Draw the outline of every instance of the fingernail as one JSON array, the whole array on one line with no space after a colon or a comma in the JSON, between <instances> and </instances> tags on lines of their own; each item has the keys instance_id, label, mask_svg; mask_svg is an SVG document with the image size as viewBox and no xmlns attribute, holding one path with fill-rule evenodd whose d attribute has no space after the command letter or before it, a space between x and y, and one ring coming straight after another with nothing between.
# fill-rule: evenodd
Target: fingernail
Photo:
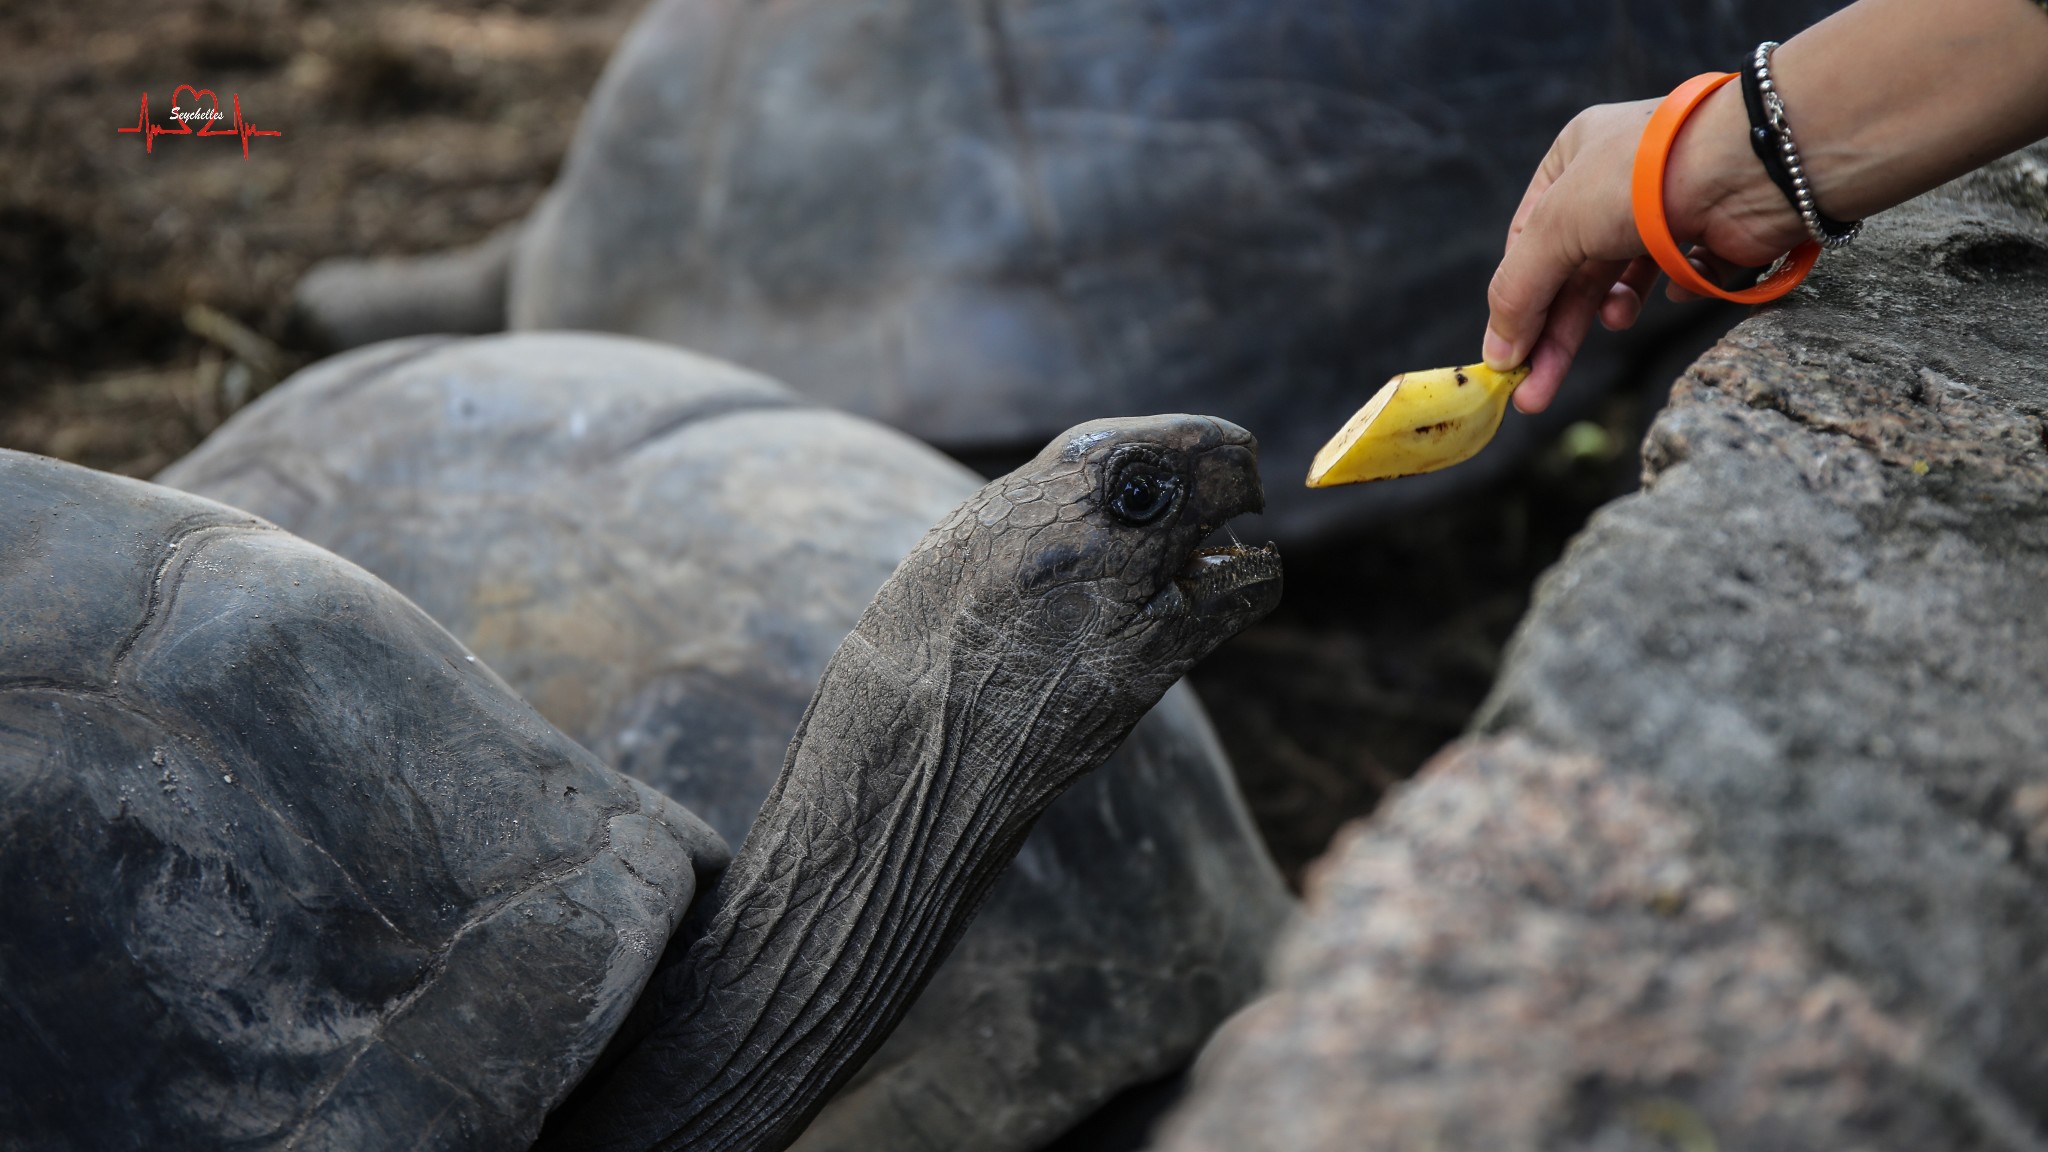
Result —
<instances>
[{"instance_id":1,"label":"fingernail","mask_svg":"<svg viewBox=\"0 0 2048 1152\"><path fill-rule=\"evenodd\" d=\"M1497 371L1505 371L1516 366L1513 347L1505 338L1500 336L1489 326L1486 331L1483 346L1483 359L1487 366Z\"/></svg>"}]
</instances>

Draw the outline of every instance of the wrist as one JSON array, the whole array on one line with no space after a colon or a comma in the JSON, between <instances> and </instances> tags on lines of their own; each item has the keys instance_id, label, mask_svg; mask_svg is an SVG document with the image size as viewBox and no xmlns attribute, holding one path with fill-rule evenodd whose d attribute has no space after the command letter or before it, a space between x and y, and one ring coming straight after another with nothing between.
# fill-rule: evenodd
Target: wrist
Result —
<instances>
[{"instance_id":1,"label":"wrist","mask_svg":"<svg viewBox=\"0 0 2048 1152\"><path fill-rule=\"evenodd\" d=\"M1698 243L1725 260L1747 266L1763 265L1808 239L1801 218L1768 175L1750 145L1748 117L1738 85L1731 81L1708 97L1688 119L1673 148L1666 180L1665 208L1674 236L1683 243Z\"/></svg>"}]
</instances>

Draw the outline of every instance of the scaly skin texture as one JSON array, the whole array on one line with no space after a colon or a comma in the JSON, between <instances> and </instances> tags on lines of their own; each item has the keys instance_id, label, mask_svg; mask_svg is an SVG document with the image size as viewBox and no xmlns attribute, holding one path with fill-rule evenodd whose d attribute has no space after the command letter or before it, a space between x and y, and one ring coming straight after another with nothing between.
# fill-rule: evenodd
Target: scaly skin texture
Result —
<instances>
[{"instance_id":1,"label":"scaly skin texture","mask_svg":"<svg viewBox=\"0 0 2048 1152\"><path fill-rule=\"evenodd\" d=\"M1235 426L1203 417L1171 416L1080 425L1019 471L991 483L926 536L885 585L829 665L777 783L732 868L699 904L604 1061L548 1123L541 1148L763 1150L784 1148L901 1017L1051 799L1102 761L1191 664L1278 602L1278 556L1250 549L1196 556L1200 541L1231 516L1261 507L1252 438Z\"/></svg>"}]
</instances>

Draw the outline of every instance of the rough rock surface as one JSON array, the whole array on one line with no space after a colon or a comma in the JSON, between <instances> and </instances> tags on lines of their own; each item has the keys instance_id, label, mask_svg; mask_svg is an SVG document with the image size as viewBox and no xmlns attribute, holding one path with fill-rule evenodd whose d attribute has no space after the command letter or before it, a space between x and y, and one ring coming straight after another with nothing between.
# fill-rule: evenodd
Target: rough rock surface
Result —
<instances>
[{"instance_id":1,"label":"rough rock surface","mask_svg":"<svg viewBox=\"0 0 2048 1152\"><path fill-rule=\"evenodd\" d=\"M2048 149L2035 149L1875 220L1862 243L1824 260L1807 288L1744 323L1686 374L1645 446L1645 490L1602 511L1543 584L1475 734L1330 855L1312 886L1312 920L1287 944L1277 989L1230 1023L1204 1057L1193 1098L1161 1139L1167 1149L2048 1149L2048 1140L2048 527Z\"/></svg>"},{"instance_id":2,"label":"rough rock surface","mask_svg":"<svg viewBox=\"0 0 2048 1152\"><path fill-rule=\"evenodd\" d=\"M25 1152L73 1149L520 1147L595 1059L634 1002L703 874L726 867L727 848L707 826L652 789L616 773L550 726L418 608L355 565L237 510L176 491L0 450L0 1146Z\"/></svg>"},{"instance_id":3,"label":"rough rock surface","mask_svg":"<svg viewBox=\"0 0 2048 1152\"><path fill-rule=\"evenodd\" d=\"M1197 4L1128 0L803 0L766 6L737 0L658 0L620 47L592 98L561 177L529 222L508 280L510 326L607 330L655 338L755 367L837 407L882 420L951 450L1032 449L1064 427L1099 416L1181 411L1222 415L1256 432L1269 477L1301 477L1315 449L1392 373L1476 357L1487 281L1525 181L1558 131L1585 105L1661 91L1839 6L1838 0L1633 0L1619 4L1578 0L1234 0ZM1333 493L1269 484L1269 532L1288 545L1492 476L1547 440L1679 323L1708 322L1711 313L1654 310L1637 333L1592 345L1562 403L1542 418L1511 420L1488 453L1458 471ZM335 303L418 297L390 283ZM327 328L368 327L339 316Z\"/></svg>"},{"instance_id":4,"label":"rough rock surface","mask_svg":"<svg viewBox=\"0 0 2048 1152\"><path fill-rule=\"evenodd\" d=\"M386 578L453 631L565 733L701 814L736 846L748 834L826 662L902 556L982 482L936 452L878 424L810 404L767 378L666 346L613 336L527 333L473 340L413 339L362 349L310 369L253 404L162 479L265 516ZM1228 764L1190 690L1175 687L1106 763L1052 804L974 922L896 1032L803 1136L804 1152L925 1152L966 1147L992 1152L1037 1146L1123 1088L1181 1067L1218 1023L1256 991L1273 931L1293 907L1237 795Z\"/></svg>"}]
</instances>

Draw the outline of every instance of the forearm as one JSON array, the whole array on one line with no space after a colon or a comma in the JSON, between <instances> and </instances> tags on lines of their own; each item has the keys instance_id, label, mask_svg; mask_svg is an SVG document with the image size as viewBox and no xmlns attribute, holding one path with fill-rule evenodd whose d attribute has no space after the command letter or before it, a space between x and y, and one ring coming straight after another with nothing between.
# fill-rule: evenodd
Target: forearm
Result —
<instances>
[{"instance_id":1,"label":"forearm","mask_svg":"<svg viewBox=\"0 0 2048 1152\"><path fill-rule=\"evenodd\" d=\"M1819 206L1836 219L1857 219L1888 208L2048 134L2048 14L2030 0L1861 0L1789 40L1775 52L1772 71ZM1714 244L1716 230L1767 229L1793 243L1801 237L1787 203L1749 151L1742 98L1732 85L1719 91L1696 115L1674 160L1672 195L1675 225Z\"/></svg>"}]
</instances>

